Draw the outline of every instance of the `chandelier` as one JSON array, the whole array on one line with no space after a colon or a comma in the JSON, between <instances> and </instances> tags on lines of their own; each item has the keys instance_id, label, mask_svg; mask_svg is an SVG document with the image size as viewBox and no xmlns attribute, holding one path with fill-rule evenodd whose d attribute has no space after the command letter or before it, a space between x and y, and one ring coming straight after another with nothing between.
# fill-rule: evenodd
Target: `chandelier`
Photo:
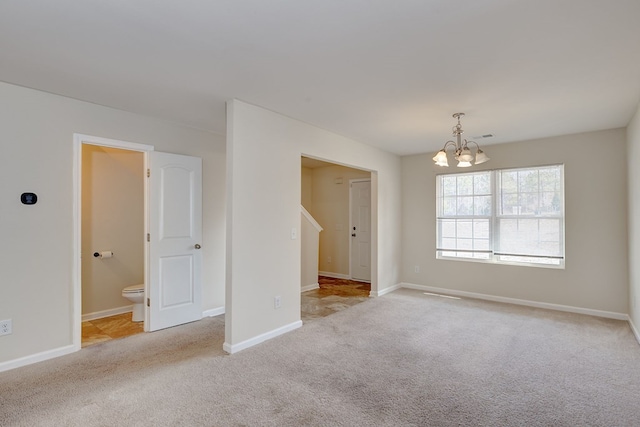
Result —
<instances>
[{"instance_id":1,"label":"chandelier","mask_svg":"<svg viewBox=\"0 0 640 427\"><path fill-rule=\"evenodd\" d=\"M436 165L448 167L447 150L450 146L454 148L454 157L458 162L457 167L469 167L473 164L479 164L484 163L491 159L483 152L475 141L462 140L461 135L463 132L460 121L460 118L466 114L462 113L456 113L452 116L457 119L457 123L452 129L452 134L456 137L456 141L450 140L445 143L443 148L433 157ZM475 153L475 162L474 159L474 155L468 145L470 143L475 144L476 148Z\"/></svg>"}]
</instances>

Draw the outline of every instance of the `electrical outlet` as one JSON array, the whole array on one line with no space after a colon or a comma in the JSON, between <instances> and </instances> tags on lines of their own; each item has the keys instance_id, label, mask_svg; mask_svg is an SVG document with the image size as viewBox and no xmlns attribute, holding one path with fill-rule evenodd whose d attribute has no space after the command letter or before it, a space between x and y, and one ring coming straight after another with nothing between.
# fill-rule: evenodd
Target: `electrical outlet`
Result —
<instances>
[{"instance_id":1,"label":"electrical outlet","mask_svg":"<svg viewBox=\"0 0 640 427\"><path fill-rule=\"evenodd\" d=\"M274 308L277 309L281 307L281 296L275 296L274 299Z\"/></svg>"},{"instance_id":2,"label":"electrical outlet","mask_svg":"<svg viewBox=\"0 0 640 427\"><path fill-rule=\"evenodd\" d=\"M332 257L330 256L327 257L327 262L330 263L332 262Z\"/></svg>"},{"instance_id":3,"label":"electrical outlet","mask_svg":"<svg viewBox=\"0 0 640 427\"><path fill-rule=\"evenodd\" d=\"M420 273L420 266L416 265L415 267L414 265L414 272L416 273Z\"/></svg>"},{"instance_id":4,"label":"electrical outlet","mask_svg":"<svg viewBox=\"0 0 640 427\"><path fill-rule=\"evenodd\" d=\"M4 335L8 335L12 333L12 319L6 319L8 320L4 320L0 321L0 336Z\"/></svg>"}]
</instances>

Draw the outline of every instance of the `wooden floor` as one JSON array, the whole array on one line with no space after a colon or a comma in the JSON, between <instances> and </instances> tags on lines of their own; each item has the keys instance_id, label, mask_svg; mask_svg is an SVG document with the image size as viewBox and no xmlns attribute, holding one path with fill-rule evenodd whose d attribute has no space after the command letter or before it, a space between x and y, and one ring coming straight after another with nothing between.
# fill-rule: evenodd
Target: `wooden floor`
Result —
<instances>
[{"instance_id":1,"label":"wooden floor","mask_svg":"<svg viewBox=\"0 0 640 427\"><path fill-rule=\"evenodd\" d=\"M336 279L323 276L319 276L319 288L301 293L301 320L304 322L327 316L365 301L369 298L371 287L369 283L343 279Z\"/></svg>"},{"instance_id":2,"label":"wooden floor","mask_svg":"<svg viewBox=\"0 0 640 427\"><path fill-rule=\"evenodd\" d=\"M305 322L324 317L358 304L368 299L371 287L369 283L319 276L319 289L307 291L301 294L301 320ZM82 347L110 340L138 334L144 332L144 322L131 322L131 312L118 315L82 322Z\"/></svg>"},{"instance_id":3,"label":"wooden floor","mask_svg":"<svg viewBox=\"0 0 640 427\"><path fill-rule=\"evenodd\" d=\"M120 338L144 332L144 322L131 322L132 313L125 313L118 315L82 322L82 347L84 347L101 342L107 341L113 339Z\"/></svg>"}]
</instances>

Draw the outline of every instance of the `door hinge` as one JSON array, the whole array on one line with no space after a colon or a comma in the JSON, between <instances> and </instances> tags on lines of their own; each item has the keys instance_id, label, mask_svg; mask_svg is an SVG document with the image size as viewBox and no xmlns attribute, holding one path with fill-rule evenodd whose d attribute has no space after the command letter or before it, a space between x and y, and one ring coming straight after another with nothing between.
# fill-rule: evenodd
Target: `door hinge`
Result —
<instances>
[{"instance_id":1,"label":"door hinge","mask_svg":"<svg viewBox=\"0 0 640 427\"><path fill-rule=\"evenodd\" d=\"M147 169L147 177L150 177L150 169Z\"/></svg>"},{"instance_id":2,"label":"door hinge","mask_svg":"<svg viewBox=\"0 0 640 427\"><path fill-rule=\"evenodd\" d=\"M150 233L147 233L147 242L150 242Z\"/></svg>"},{"instance_id":3,"label":"door hinge","mask_svg":"<svg viewBox=\"0 0 640 427\"><path fill-rule=\"evenodd\" d=\"M147 302L146 300L147 304L147 307L150 307L150 298L147 298Z\"/></svg>"}]
</instances>

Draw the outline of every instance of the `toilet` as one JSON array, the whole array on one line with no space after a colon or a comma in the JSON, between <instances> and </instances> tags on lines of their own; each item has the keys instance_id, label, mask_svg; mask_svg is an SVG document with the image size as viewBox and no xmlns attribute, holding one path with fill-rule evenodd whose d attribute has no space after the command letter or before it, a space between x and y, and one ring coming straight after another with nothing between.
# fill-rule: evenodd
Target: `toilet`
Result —
<instances>
[{"instance_id":1,"label":"toilet","mask_svg":"<svg viewBox=\"0 0 640 427\"><path fill-rule=\"evenodd\" d=\"M140 322L144 321L144 284L139 284L135 285L132 285L124 288L122 292L122 296L133 302L133 306L132 319L133 322Z\"/></svg>"}]
</instances>

